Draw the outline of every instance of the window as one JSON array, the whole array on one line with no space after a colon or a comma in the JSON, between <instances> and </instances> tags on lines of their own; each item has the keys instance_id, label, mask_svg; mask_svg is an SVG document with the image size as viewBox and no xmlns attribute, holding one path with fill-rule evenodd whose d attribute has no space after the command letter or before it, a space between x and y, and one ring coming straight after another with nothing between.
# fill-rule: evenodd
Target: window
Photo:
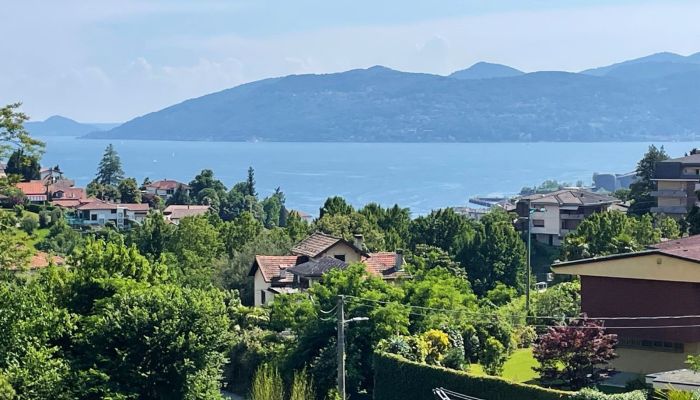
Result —
<instances>
[{"instance_id":1,"label":"window","mask_svg":"<svg viewBox=\"0 0 700 400\"><path fill-rule=\"evenodd\" d=\"M261 300L261 304L266 304L266 294L265 290L261 290L260 293Z\"/></svg>"},{"instance_id":2,"label":"window","mask_svg":"<svg viewBox=\"0 0 700 400\"><path fill-rule=\"evenodd\" d=\"M675 342L648 340L632 338L619 338L619 343L617 344L621 347L663 352L684 353L684 343Z\"/></svg>"},{"instance_id":3,"label":"window","mask_svg":"<svg viewBox=\"0 0 700 400\"><path fill-rule=\"evenodd\" d=\"M97 215L95 214L91 214L90 216L90 220L95 221L97 220Z\"/></svg>"},{"instance_id":4,"label":"window","mask_svg":"<svg viewBox=\"0 0 700 400\"><path fill-rule=\"evenodd\" d=\"M344 262L345 260L346 259L344 254L342 255L336 255L333 257L339 260Z\"/></svg>"},{"instance_id":5,"label":"window","mask_svg":"<svg viewBox=\"0 0 700 400\"><path fill-rule=\"evenodd\" d=\"M116 214L117 212L117 210L116 209L112 209L111 212L112 214Z\"/></svg>"},{"instance_id":6,"label":"window","mask_svg":"<svg viewBox=\"0 0 700 400\"><path fill-rule=\"evenodd\" d=\"M533 227L544 227L545 225L545 224L544 220L540 219L533 219L532 223Z\"/></svg>"}]
</instances>

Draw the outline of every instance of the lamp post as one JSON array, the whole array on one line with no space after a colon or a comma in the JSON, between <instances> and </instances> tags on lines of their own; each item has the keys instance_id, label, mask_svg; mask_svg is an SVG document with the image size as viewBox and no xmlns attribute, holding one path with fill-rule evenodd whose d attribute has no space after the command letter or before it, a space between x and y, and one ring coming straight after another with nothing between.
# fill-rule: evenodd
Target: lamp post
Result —
<instances>
[{"instance_id":1,"label":"lamp post","mask_svg":"<svg viewBox=\"0 0 700 400\"><path fill-rule=\"evenodd\" d=\"M337 365L338 363L337 378L338 391L342 400L346 400L345 375L345 325L351 322L370 320L366 317L357 317L345 320L344 307L345 296L343 295L338 296L337 309L338 324L337 329Z\"/></svg>"},{"instance_id":2,"label":"lamp post","mask_svg":"<svg viewBox=\"0 0 700 400\"><path fill-rule=\"evenodd\" d=\"M533 208L530 201L528 199L528 212L527 247L527 262L526 285L526 315L529 315L530 311L530 298L531 276L531 241L532 219L532 214L535 212L546 212L546 208Z\"/></svg>"}]
</instances>

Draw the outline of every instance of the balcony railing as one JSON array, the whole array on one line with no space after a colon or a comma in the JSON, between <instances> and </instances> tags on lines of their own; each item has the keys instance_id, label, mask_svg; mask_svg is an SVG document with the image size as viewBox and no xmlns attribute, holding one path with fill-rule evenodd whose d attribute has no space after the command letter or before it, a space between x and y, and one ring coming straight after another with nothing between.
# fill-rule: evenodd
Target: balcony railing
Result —
<instances>
[{"instance_id":1,"label":"balcony railing","mask_svg":"<svg viewBox=\"0 0 700 400\"><path fill-rule=\"evenodd\" d=\"M562 219L571 220L583 220L584 218L584 214L560 214L560 218Z\"/></svg>"},{"instance_id":2,"label":"balcony railing","mask_svg":"<svg viewBox=\"0 0 700 400\"><path fill-rule=\"evenodd\" d=\"M688 212L687 208L684 206L663 206L659 207L653 207L651 208L651 212L655 213L674 214L684 214Z\"/></svg>"},{"instance_id":3,"label":"balcony railing","mask_svg":"<svg viewBox=\"0 0 700 400\"><path fill-rule=\"evenodd\" d=\"M678 198L687 198L687 192L683 190L659 190L655 191L652 191L651 194L654 197ZM697 184L696 186L696 191L697 189Z\"/></svg>"}]
</instances>

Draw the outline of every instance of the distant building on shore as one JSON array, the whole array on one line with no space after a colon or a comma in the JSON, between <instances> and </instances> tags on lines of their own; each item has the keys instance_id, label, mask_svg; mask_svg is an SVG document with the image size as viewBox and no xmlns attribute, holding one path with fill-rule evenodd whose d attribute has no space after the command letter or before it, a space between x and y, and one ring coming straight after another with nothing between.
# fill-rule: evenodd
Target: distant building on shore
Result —
<instances>
[{"instance_id":1,"label":"distant building on shore","mask_svg":"<svg viewBox=\"0 0 700 400\"><path fill-rule=\"evenodd\" d=\"M607 173L595 173L593 176L594 187L596 191L603 190L611 193L621 189L628 189L633 182L637 181L638 177L636 172L630 172L628 173L619 174Z\"/></svg>"},{"instance_id":2,"label":"distant building on shore","mask_svg":"<svg viewBox=\"0 0 700 400\"><path fill-rule=\"evenodd\" d=\"M612 206L622 202L618 199L604 194L596 193L581 189L566 189L544 194L537 194L520 197L516 204L516 211L520 219L519 229L526 232L528 228L528 214L532 220L531 232L533 239L539 242L558 247L566 234L576 229L583 219L597 212L607 211ZM531 214L529 209L536 209Z\"/></svg>"}]
</instances>

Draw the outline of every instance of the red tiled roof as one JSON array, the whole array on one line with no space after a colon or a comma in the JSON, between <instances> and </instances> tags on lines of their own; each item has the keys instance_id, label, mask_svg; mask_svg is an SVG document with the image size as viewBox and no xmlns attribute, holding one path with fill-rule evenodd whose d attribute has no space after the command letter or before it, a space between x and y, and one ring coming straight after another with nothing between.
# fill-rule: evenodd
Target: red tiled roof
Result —
<instances>
[{"instance_id":1,"label":"red tiled roof","mask_svg":"<svg viewBox=\"0 0 700 400\"><path fill-rule=\"evenodd\" d=\"M265 281L270 283L273 279L279 283L292 283L293 279L292 274L287 273L283 279L279 279L280 275L280 271L293 266L297 264L300 257L295 255L289 256L272 256L256 255L254 263L249 275L254 275L256 267L259 268Z\"/></svg>"},{"instance_id":2,"label":"red tiled roof","mask_svg":"<svg viewBox=\"0 0 700 400\"><path fill-rule=\"evenodd\" d=\"M163 214L172 220L178 220L190 216L194 216L206 214L209 211L210 207L209 205L170 205L164 209Z\"/></svg>"},{"instance_id":3,"label":"red tiled roof","mask_svg":"<svg viewBox=\"0 0 700 400\"><path fill-rule=\"evenodd\" d=\"M161 180L157 181L149 183L151 184L146 185L146 188L150 188L158 190L165 190L176 189L180 186L183 186L185 188L190 188L186 184L172 180Z\"/></svg>"},{"instance_id":4,"label":"red tiled roof","mask_svg":"<svg viewBox=\"0 0 700 400\"><path fill-rule=\"evenodd\" d=\"M377 275L385 279L394 279L405 274L404 271L399 271L396 269L397 259L397 253L393 252L378 252L374 253L369 253L369 257L363 257L362 262L367 266L367 271L371 274Z\"/></svg>"},{"instance_id":5,"label":"red tiled roof","mask_svg":"<svg viewBox=\"0 0 700 400\"><path fill-rule=\"evenodd\" d=\"M679 239L670 240L653 245L652 248L657 250L661 253L669 255L688 259L696 261L700 261L700 234Z\"/></svg>"},{"instance_id":6,"label":"red tiled roof","mask_svg":"<svg viewBox=\"0 0 700 400\"><path fill-rule=\"evenodd\" d=\"M47 190L45 184L44 186L44 181L40 180L32 180L28 182L20 182L16 184L16 187L22 191L26 195L45 195Z\"/></svg>"},{"instance_id":7,"label":"red tiled roof","mask_svg":"<svg viewBox=\"0 0 700 400\"><path fill-rule=\"evenodd\" d=\"M291 253L299 255L305 255L311 257L316 257L324 251L339 242L342 242L355 249L359 254L367 254L361 249L356 248L353 243L348 242L341 238L335 237L324 233L316 232L306 238L297 244L291 249Z\"/></svg>"},{"instance_id":8,"label":"red tiled roof","mask_svg":"<svg viewBox=\"0 0 700 400\"><path fill-rule=\"evenodd\" d=\"M84 199L87 197L86 192L84 188L71 187L65 188L61 187L57 188L50 188L53 197L57 192L63 192L63 196L58 199Z\"/></svg>"},{"instance_id":9,"label":"red tiled roof","mask_svg":"<svg viewBox=\"0 0 700 400\"><path fill-rule=\"evenodd\" d=\"M39 269L44 268L48 266L50 262L48 261L51 260L54 265L64 265L65 261L62 257L54 255L50 256L46 253L41 251L37 251L31 258L29 267L32 269Z\"/></svg>"},{"instance_id":10,"label":"red tiled roof","mask_svg":"<svg viewBox=\"0 0 700 400\"><path fill-rule=\"evenodd\" d=\"M110 210L120 208L125 208L131 211L148 211L150 208L147 203L114 203L108 202L101 200L97 200L85 203L76 208L79 210Z\"/></svg>"},{"instance_id":11,"label":"red tiled roof","mask_svg":"<svg viewBox=\"0 0 700 400\"><path fill-rule=\"evenodd\" d=\"M79 199L66 199L60 198L62 199L55 199L50 202L53 205L62 207L67 208L75 208L84 203Z\"/></svg>"}]
</instances>

